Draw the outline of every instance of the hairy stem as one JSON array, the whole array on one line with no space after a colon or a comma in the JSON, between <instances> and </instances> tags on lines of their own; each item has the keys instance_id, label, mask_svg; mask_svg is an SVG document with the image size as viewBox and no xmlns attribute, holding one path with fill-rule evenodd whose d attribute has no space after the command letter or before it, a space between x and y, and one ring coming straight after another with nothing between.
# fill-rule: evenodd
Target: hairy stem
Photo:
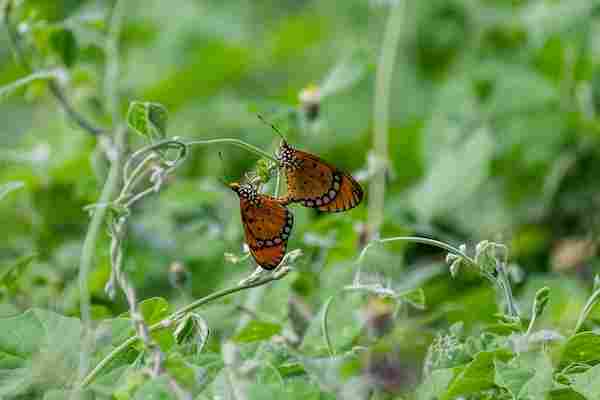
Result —
<instances>
[{"instance_id":1,"label":"hairy stem","mask_svg":"<svg viewBox=\"0 0 600 400\"><path fill-rule=\"evenodd\" d=\"M179 310L173 313L161 321L148 327L149 332L153 332L165 329L171 326L173 322L181 318L186 314L204 305L237 292L264 285L277 280L281 279L286 276L289 271L288 267L282 269L260 280L222 290L211 294L195 301L185 306ZM99 375L106 366L120 354L136 342L141 339L138 335L133 335L118 346L99 362L93 370L86 376L82 382L81 387L86 387Z\"/></svg>"},{"instance_id":2,"label":"hairy stem","mask_svg":"<svg viewBox=\"0 0 600 400\"><path fill-rule=\"evenodd\" d=\"M84 339L90 334L91 325L90 306L90 299L88 283L89 272L91 268L100 231L103 222L107 211L107 207L98 207L94 211L83 245L78 276L80 296L80 311L82 323L84 327ZM119 127L115 134L115 145L117 146L116 157L112 162L110 168L109 173L98 202L102 204L108 203L118 192L120 180L119 180L122 162L122 155L120 149L124 143L127 130L123 127ZM87 370L87 354L88 346L84 346L81 353L81 371Z\"/></svg>"},{"instance_id":3,"label":"hairy stem","mask_svg":"<svg viewBox=\"0 0 600 400\"><path fill-rule=\"evenodd\" d=\"M392 7L387 23L376 75L374 102L374 129L372 163L371 167L374 171L369 190L368 230L370 238L378 238L380 227L383 222L386 170L388 166L388 146L390 102L392 75L401 31L404 12L404 6L397 5Z\"/></svg>"}]
</instances>

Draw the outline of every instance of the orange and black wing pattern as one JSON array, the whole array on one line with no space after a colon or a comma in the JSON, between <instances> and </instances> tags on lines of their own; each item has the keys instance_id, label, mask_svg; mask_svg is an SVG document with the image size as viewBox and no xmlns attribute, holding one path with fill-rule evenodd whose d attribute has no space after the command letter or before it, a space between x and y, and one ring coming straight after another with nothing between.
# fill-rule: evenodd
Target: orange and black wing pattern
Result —
<instances>
[{"instance_id":1,"label":"orange and black wing pattern","mask_svg":"<svg viewBox=\"0 0 600 400\"><path fill-rule=\"evenodd\" d=\"M241 185L235 183L230 186L238 195L240 199L240 209L246 242L253 257L259 266L268 270L275 269L281 262L286 252L287 242L293 228L293 215L281 201L275 198L257 193L255 188L249 185Z\"/></svg>"},{"instance_id":2,"label":"orange and black wing pattern","mask_svg":"<svg viewBox=\"0 0 600 400\"><path fill-rule=\"evenodd\" d=\"M300 203L307 207L316 208L324 212L340 212L354 208L362 201L363 191L360 185L351 175L340 170L324 161L318 157L309 153L295 149L283 142L278 155L279 162L286 172L288 193L282 200L285 204L292 203Z\"/></svg>"}]
</instances>

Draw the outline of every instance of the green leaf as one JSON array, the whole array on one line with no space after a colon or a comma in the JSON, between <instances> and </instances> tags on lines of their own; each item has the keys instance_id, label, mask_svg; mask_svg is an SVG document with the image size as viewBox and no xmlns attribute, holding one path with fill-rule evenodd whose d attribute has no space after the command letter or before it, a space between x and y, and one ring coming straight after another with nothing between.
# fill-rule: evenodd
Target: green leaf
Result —
<instances>
[{"instance_id":1,"label":"green leaf","mask_svg":"<svg viewBox=\"0 0 600 400\"><path fill-rule=\"evenodd\" d=\"M407 292L401 293L400 296L403 300L407 302L416 308L422 310L426 308L426 300L424 290L421 288L416 288L418 289L411 290Z\"/></svg>"},{"instance_id":2,"label":"green leaf","mask_svg":"<svg viewBox=\"0 0 600 400\"><path fill-rule=\"evenodd\" d=\"M142 301L138 304L138 309L142 315L146 324L151 325L160 321L165 318L169 315L170 305L167 300L161 297L151 297L153 298L146 299ZM130 312L125 312L118 317L123 318L130 318Z\"/></svg>"},{"instance_id":3,"label":"green leaf","mask_svg":"<svg viewBox=\"0 0 600 400\"><path fill-rule=\"evenodd\" d=\"M169 374L169 376L176 380L180 384L184 386L185 388L190 389L194 386L196 379L196 373L193 367L183 360L182 356L180 354L174 353L164 362L164 367Z\"/></svg>"},{"instance_id":4,"label":"green leaf","mask_svg":"<svg viewBox=\"0 0 600 400\"><path fill-rule=\"evenodd\" d=\"M53 30L50 34L49 39L49 43L51 47L60 57L65 66L71 67L75 64L79 51L76 38L72 31L68 29L59 28Z\"/></svg>"},{"instance_id":5,"label":"green leaf","mask_svg":"<svg viewBox=\"0 0 600 400\"><path fill-rule=\"evenodd\" d=\"M71 384L77 378L80 353L81 324L78 319L65 317L46 310L36 309L31 309L17 316L0 319L0 352L11 356L12 363L20 363L20 368L12 369L9 373L1 375L2 383L0 387L0 398L14 396L32 390L48 390L53 388L57 389Z\"/></svg>"},{"instance_id":6,"label":"green leaf","mask_svg":"<svg viewBox=\"0 0 600 400\"><path fill-rule=\"evenodd\" d=\"M16 282L25 270L37 256L36 254L29 254L31 255L24 256L18 259L9 267L0 274L0 287L4 286L5 287L10 288L14 287L15 282Z\"/></svg>"},{"instance_id":7,"label":"green leaf","mask_svg":"<svg viewBox=\"0 0 600 400\"><path fill-rule=\"evenodd\" d=\"M526 365L520 357L516 357L508 363L504 363L498 360L494 360L495 368L495 384L506 389L511 394L513 399L517 399L519 394L526 383L528 381L535 375L535 372Z\"/></svg>"},{"instance_id":8,"label":"green leaf","mask_svg":"<svg viewBox=\"0 0 600 400\"><path fill-rule=\"evenodd\" d=\"M600 362L600 334L592 332L582 332L570 337L564 346L560 361L560 367L563 368L572 363L596 364Z\"/></svg>"},{"instance_id":9,"label":"green leaf","mask_svg":"<svg viewBox=\"0 0 600 400\"><path fill-rule=\"evenodd\" d=\"M600 390L600 365L597 365L580 374L574 375L571 386L573 390L579 393L584 396L589 400L595 400L599 398Z\"/></svg>"},{"instance_id":10,"label":"green leaf","mask_svg":"<svg viewBox=\"0 0 600 400\"><path fill-rule=\"evenodd\" d=\"M483 390L491 389L495 384L495 375L494 360L497 359L501 361L508 360L512 354L506 350L499 350L495 351L484 351L477 353L472 361L454 377L443 399L452 399L458 396L470 394L479 392Z\"/></svg>"},{"instance_id":11,"label":"green leaf","mask_svg":"<svg viewBox=\"0 0 600 400\"><path fill-rule=\"evenodd\" d=\"M561 389L555 390L550 393L549 400L586 400L586 398L569 388L563 388Z\"/></svg>"},{"instance_id":12,"label":"green leaf","mask_svg":"<svg viewBox=\"0 0 600 400\"><path fill-rule=\"evenodd\" d=\"M168 117L167 109L162 105L158 103L133 101L131 103L128 111L127 120L130 127L139 134L145 137L152 142L158 141L166 137L166 128Z\"/></svg>"},{"instance_id":13,"label":"green leaf","mask_svg":"<svg viewBox=\"0 0 600 400\"><path fill-rule=\"evenodd\" d=\"M545 400L547 395L553 389L553 369L551 361L548 355L543 351L539 352L520 354L524 364L534 372L534 376L529 380L525 384L519 393L518 399L529 400Z\"/></svg>"},{"instance_id":14,"label":"green leaf","mask_svg":"<svg viewBox=\"0 0 600 400\"><path fill-rule=\"evenodd\" d=\"M417 390L417 400L438 400L446 391L455 374L455 370L452 368L447 368L445 369L439 369L432 371L430 375L426 377Z\"/></svg>"},{"instance_id":15,"label":"green leaf","mask_svg":"<svg viewBox=\"0 0 600 400\"><path fill-rule=\"evenodd\" d=\"M94 396L92 392L88 390L84 391L64 390L53 390L47 391L44 395L43 400L69 400L73 399L82 400L93 400Z\"/></svg>"},{"instance_id":16,"label":"green leaf","mask_svg":"<svg viewBox=\"0 0 600 400\"><path fill-rule=\"evenodd\" d=\"M252 320L238 333L233 337L232 341L239 343L247 343L257 341L265 340L281 332L281 325L262 321Z\"/></svg>"},{"instance_id":17,"label":"green leaf","mask_svg":"<svg viewBox=\"0 0 600 400\"><path fill-rule=\"evenodd\" d=\"M147 324L151 325L160 321L165 318L169 315L170 306L169 302L165 299L160 297L154 297L144 300L139 303L139 309L144 319Z\"/></svg>"},{"instance_id":18,"label":"green leaf","mask_svg":"<svg viewBox=\"0 0 600 400\"><path fill-rule=\"evenodd\" d=\"M135 392L134 400L176 400L177 398L173 391L170 387L168 381L168 376L162 375L154 379L150 379L146 380L142 386Z\"/></svg>"},{"instance_id":19,"label":"green leaf","mask_svg":"<svg viewBox=\"0 0 600 400\"><path fill-rule=\"evenodd\" d=\"M138 304L138 308L144 319L144 322L149 326L159 322L168 317L170 309L170 304L164 298L158 297L154 297L142 301ZM176 343L171 331L167 329L163 329L152 333L151 335L157 342L163 351L167 351L169 349ZM126 312L119 317L123 318L130 318L130 313Z\"/></svg>"},{"instance_id":20,"label":"green leaf","mask_svg":"<svg viewBox=\"0 0 600 400\"><path fill-rule=\"evenodd\" d=\"M544 400L547 394L553 387L553 369L550 360L545 352L533 352L529 353L522 353L506 363L495 359L495 381L496 385L505 388L511 395L513 399Z\"/></svg>"},{"instance_id":21,"label":"green leaf","mask_svg":"<svg viewBox=\"0 0 600 400\"><path fill-rule=\"evenodd\" d=\"M9 193L16 190L21 188L24 187L24 183L19 181L15 181L13 182L9 182L2 185L0 185L0 200L1 200Z\"/></svg>"}]
</instances>

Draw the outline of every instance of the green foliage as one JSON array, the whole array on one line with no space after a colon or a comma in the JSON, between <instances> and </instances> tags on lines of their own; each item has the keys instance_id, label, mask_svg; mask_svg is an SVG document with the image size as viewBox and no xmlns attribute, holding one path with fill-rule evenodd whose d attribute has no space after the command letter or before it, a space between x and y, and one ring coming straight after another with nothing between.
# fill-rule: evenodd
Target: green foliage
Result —
<instances>
[{"instance_id":1,"label":"green foliage","mask_svg":"<svg viewBox=\"0 0 600 400\"><path fill-rule=\"evenodd\" d=\"M0 68L0 228L0 399L85 399L247 399L588 400L597 399L600 360L599 309L598 251L598 177L600 173L600 66L598 54L598 5L588 0L513 0L433 1L378 0L253 2L242 7L237 2L143 1L8 0L1 3ZM255 267L244 247L237 198L218 181L257 176L266 195L285 195L285 173L278 175L273 157L280 139L255 118L258 112L277 125L291 144L315 154L356 177L365 190L364 204L345 213L326 214L290 204L296 222L288 247L291 256L279 278L242 291L238 284ZM373 187L375 125L388 129L384 222L380 232L372 232L368 206L377 192ZM379 64L393 7L403 7L396 58L388 65ZM140 337L116 273L135 290L139 311L159 352ZM389 121L373 120L373 100L389 94ZM172 314L199 299L209 299L198 309ZM365 251L368 239L400 237L405 239L372 242ZM391 71L391 81L382 82L381 71ZM110 279L115 297L104 291ZM159 354L160 374L152 375ZM95 227L89 219L104 214Z\"/></svg>"},{"instance_id":2,"label":"green foliage","mask_svg":"<svg viewBox=\"0 0 600 400\"><path fill-rule=\"evenodd\" d=\"M252 342L265 340L270 338L274 335L278 334L281 330L281 326L277 324L270 323L262 321L253 320L247 325L238 333L233 337L233 340L238 343L248 343Z\"/></svg>"},{"instance_id":3,"label":"green foliage","mask_svg":"<svg viewBox=\"0 0 600 400\"><path fill-rule=\"evenodd\" d=\"M166 137L166 129L168 114L164 106L158 103L133 101L130 105L127 115L127 121L131 129L152 142L158 141Z\"/></svg>"}]
</instances>

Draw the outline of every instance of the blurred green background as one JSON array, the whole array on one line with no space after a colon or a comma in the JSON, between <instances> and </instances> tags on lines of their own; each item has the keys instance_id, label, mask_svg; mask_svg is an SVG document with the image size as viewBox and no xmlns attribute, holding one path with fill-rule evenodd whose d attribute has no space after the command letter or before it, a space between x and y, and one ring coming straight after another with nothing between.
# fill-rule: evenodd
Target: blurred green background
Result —
<instances>
[{"instance_id":1,"label":"blurred green background","mask_svg":"<svg viewBox=\"0 0 600 400\"><path fill-rule=\"evenodd\" d=\"M390 87L389 172L381 237L414 234L471 246L485 238L507 244L510 250L511 271L517 298L527 308L536 289L547 284L553 292L543 323L561 331L573 326L600 266L597 251L600 157L600 2L589 0L434 0L413 2L404 8L398 48ZM279 138L255 117L260 112L283 129L292 144L318 155L360 178L369 194L368 158L372 147L376 71L391 0L310 1L300 0L251 2L127 0L120 49L119 91L123 116L131 100L161 102L169 111L168 135L189 139L238 138L272 153ZM36 252L38 256L12 284L1 289L0 316L13 315L34 305L72 316L79 315L78 271L81 249L90 218L82 207L97 201L109 167L94 138L68 120L41 80L0 101L0 182L21 181L26 185L0 201L0 265L11 266L16 258ZM239 281L254 269L249 260L236 264L226 261L224 252L242 255L243 240L237 198L219 182L237 180L255 167L257 157L235 147L197 147L160 194L135 207L126 246L126 268L141 299L162 295L176 306ZM84 115L104 126L111 123L104 96L106 55L103 46L112 1L25 0L16 9L38 67L64 67L64 87L72 102ZM255 312L264 319L292 326L297 306L302 303L305 324L309 324L326 298L352 282L368 219L366 200L358 209L328 216L295 206L296 221L289 248L304 251L291 276L264 291ZM494 293L486 282L466 272L451 280L442 252L421 246L391 245L375 249L365 268L376 278L397 287L424 287L427 307L396 320L397 325L422 333L403 343L404 358L420 365L431 337L440 329L461 320L470 331L490 321L496 309ZM107 235L103 233L96 249L90 284L95 319L116 316L127 309L123 298L110 302L103 289L110 272ZM232 334L247 293L203 311L215 334L213 346ZM0 86L28 74L14 60L5 31L0 34ZM332 305L332 326L360 326L362 320L355 311L369 303L360 299ZM319 115L312 121L304 112L298 95L312 84L322 89ZM189 271L189 280L179 289L169 283L169 267L177 261ZM341 327L333 334L337 347L351 346L353 335ZM143 146L143 139L133 133L128 137L131 150ZM73 33L55 40L56 31Z\"/></svg>"}]
</instances>

